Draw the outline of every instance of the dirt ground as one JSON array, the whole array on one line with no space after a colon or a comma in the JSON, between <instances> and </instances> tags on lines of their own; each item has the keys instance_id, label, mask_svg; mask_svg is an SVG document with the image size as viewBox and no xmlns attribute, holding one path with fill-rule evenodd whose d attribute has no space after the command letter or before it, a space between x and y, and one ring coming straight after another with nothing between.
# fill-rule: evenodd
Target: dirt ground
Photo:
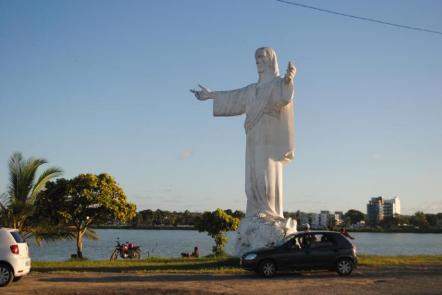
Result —
<instances>
[{"instance_id":1,"label":"dirt ground","mask_svg":"<svg viewBox=\"0 0 442 295\"><path fill-rule=\"evenodd\" d=\"M193 294L301 294L305 295L312 294L342 295L349 294L363 295L368 294L442 294L442 265L431 266L384 267L378 268L359 267L350 277L341 277L331 272L282 273L271 279L264 279L253 273L234 274L188 273L146 273L142 274L122 273L107 273L91 272L68 274L31 273L20 281L12 284L5 288L0 288L1 295L33 294Z\"/></svg>"}]
</instances>

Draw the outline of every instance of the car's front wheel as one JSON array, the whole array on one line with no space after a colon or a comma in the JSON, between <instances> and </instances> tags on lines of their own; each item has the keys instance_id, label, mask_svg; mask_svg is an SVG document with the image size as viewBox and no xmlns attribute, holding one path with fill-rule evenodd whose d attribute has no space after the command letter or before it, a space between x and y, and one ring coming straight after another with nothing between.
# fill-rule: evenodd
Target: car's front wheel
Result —
<instances>
[{"instance_id":1,"label":"car's front wheel","mask_svg":"<svg viewBox=\"0 0 442 295\"><path fill-rule=\"evenodd\" d=\"M269 278L273 277L276 273L276 264L271 260L265 260L261 262L259 266L259 271L264 277Z\"/></svg>"},{"instance_id":2,"label":"car's front wheel","mask_svg":"<svg viewBox=\"0 0 442 295\"><path fill-rule=\"evenodd\" d=\"M14 275L12 270L8 265L4 263L0 263L0 287L4 287L8 285L14 279Z\"/></svg>"},{"instance_id":3,"label":"car's front wheel","mask_svg":"<svg viewBox=\"0 0 442 295\"><path fill-rule=\"evenodd\" d=\"M347 258L343 258L343 259L338 260L336 268L337 273L342 276L347 276L351 274L353 270L353 264L351 260Z\"/></svg>"}]
</instances>

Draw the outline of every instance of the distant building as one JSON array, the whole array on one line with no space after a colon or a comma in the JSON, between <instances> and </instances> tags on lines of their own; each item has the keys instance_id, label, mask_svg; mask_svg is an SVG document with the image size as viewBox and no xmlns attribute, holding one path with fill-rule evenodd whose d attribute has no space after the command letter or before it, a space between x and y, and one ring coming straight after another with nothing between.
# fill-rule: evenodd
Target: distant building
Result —
<instances>
[{"instance_id":1,"label":"distant building","mask_svg":"<svg viewBox=\"0 0 442 295\"><path fill-rule=\"evenodd\" d=\"M393 217L401 214L400 200L399 197L395 197L392 199L384 200L384 205L383 209L384 213L384 218L387 217Z\"/></svg>"},{"instance_id":2,"label":"distant building","mask_svg":"<svg viewBox=\"0 0 442 295\"><path fill-rule=\"evenodd\" d=\"M311 221L309 217L309 214L302 212L300 212L299 217L299 224L302 226L306 226L307 224L311 225Z\"/></svg>"},{"instance_id":3,"label":"distant building","mask_svg":"<svg viewBox=\"0 0 442 295\"><path fill-rule=\"evenodd\" d=\"M395 197L392 199L385 199L381 196L377 197L371 198L367 205L367 224L371 226L378 225L380 221L384 220L384 218L391 218L397 215L401 215L401 208L400 201L399 197Z\"/></svg>"},{"instance_id":4,"label":"distant building","mask_svg":"<svg viewBox=\"0 0 442 295\"><path fill-rule=\"evenodd\" d=\"M342 224L344 220L343 219L344 214L340 211L336 211L335 213L332 213L328 210L321 210L320 213L306 213L300 212L298 221L300 225L305 226L303 225L309 224L312 229L322 229Z\"/></svg>"},{"instance_id":5,"label":"distant building","mask_svg":"<svg viewBox=\"0 0 442 295\"><path fill-rule=\"evenodd\" d=\"M311 223L311 228L315 229L320 228L320 219L319 214L315 213L310 213L309 216L309 218L311 222L310 225Z\"/></svg>"},{"instance_id":6,"label":"distant building","mask_svg":"<svg viewBox=\"0 0 442 295\"><path fill-rule=\"evenodd\" d=\"M328 210L324 210L320 212L319 217L319 227L322 228L327 228L330 224L330 212Z\"/></svg>"},{"instance_id":7,"label":"distant building","mask_svg":"<svg viewBox=\"0 0 442 295\"><path fill-rule=\"evenodd\" d=\"M341 225L344 221L344 215L342 211L335 211L335 213L331 214L330 217L330 226L337 226Z\"/></svg>"},{"instance_id":8,"label":"distant building","mask_svg":"<svg viewBox=\"0 0 442 295\"><path fill-rule=\"evenodd\" d=\"M375 197L370 199L367 205L367 224L371 226L379 225L377 224L384 219L384 201L381 195L380 197Z\"/></svg>"}]
</instances>

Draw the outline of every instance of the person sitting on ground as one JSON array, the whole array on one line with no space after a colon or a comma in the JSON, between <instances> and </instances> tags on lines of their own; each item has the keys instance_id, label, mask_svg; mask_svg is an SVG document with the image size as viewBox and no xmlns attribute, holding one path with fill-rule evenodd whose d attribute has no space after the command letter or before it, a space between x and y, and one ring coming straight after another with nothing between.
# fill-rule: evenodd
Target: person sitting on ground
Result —
<instances>
[{"instance_id":1,"label":"person sitting on ground","mask_svg":"<svg viewBox=\"0 0 442 295\"><path fill-rule=\"evenodd\" d=\"M193 257L198 258L199 256L199 251L197 246L195 246L193 252L189 254L189 253L182 252L181 255L181 257L186 258Z\"/></svg>"},{"instance_id":2,"label":"person sitting on ground","mask_svg":"<svg viewBox=\"0 0 442 295\"><path fill-rule=\"evenodd\" d=\"M199 256L199 251L197 245L196 247L195 245L194 250L191 254L190 256L193 257L198 258Z\"/></svg>"}]
</instances>

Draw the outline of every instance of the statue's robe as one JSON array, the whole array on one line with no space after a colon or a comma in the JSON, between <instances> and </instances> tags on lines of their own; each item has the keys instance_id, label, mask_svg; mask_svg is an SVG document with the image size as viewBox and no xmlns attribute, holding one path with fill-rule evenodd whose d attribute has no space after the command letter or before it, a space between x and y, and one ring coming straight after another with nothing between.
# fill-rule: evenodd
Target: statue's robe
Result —
<instances>
[{"instance_id":1,"label":"statue's robe","mask_svg":"<svg viewBox=\"0 0 442 295\"><path fill-rule=\"evenodd\" d=\"M245 189L247 201L246 217L283 218L283 173L282 169L284 164L294 158L294 125L293 102L293 83L286 83L282 77L276 76L271 81L264 83L255 83L239 89L227 91L213 91L213 116L233 116L247 114L244 126L246 134L246 158Z\"/></svg>"}]
</instances>

